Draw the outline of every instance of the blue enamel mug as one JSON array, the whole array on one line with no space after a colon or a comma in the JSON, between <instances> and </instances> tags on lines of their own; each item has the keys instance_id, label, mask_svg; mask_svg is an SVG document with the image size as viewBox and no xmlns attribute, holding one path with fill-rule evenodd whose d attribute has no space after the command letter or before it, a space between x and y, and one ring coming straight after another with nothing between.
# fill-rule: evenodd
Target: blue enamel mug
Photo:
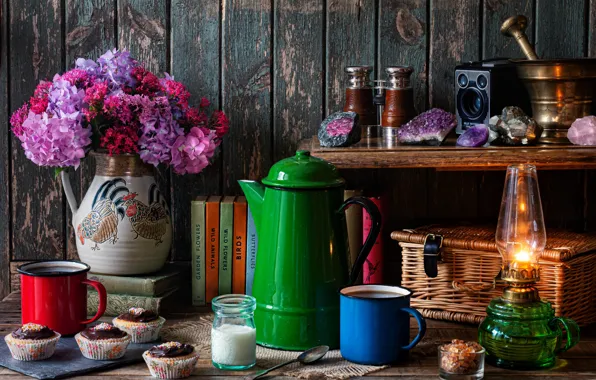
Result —
<instances>
[{"instance_id":1,"label":"blue enamel mug","mask_svg":"<svg viewBox=\"0 0 596 380\"><path fill-rule=\"evenodd\" d=\"M411 291L402 287L385 285L358 285L346 287L340 290L340 350L343 357L351 362L369 365L383 365L392 363L407 357L407 351L415 347L424 336L426 331L426 324L424 319L418 311L410 307L410 301ZM410 315L416 319L418 326L418 334L410 343Z\"/></svg>"}]
</instances>

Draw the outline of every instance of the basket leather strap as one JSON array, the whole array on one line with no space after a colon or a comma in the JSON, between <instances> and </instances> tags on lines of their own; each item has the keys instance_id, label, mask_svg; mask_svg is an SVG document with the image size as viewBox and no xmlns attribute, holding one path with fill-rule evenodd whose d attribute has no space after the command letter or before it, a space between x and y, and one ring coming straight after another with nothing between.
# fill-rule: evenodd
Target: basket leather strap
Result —
<instances>
[{"instance_id":1,"label":"basket leather strap","mask_svg":"<svg viewBox=\"0 0 596 380\"><path fill-rule=\"evenodd\" d=\"M425 272L427 276L433 278L437 277L438 273L438 262L443 241L442 235L428 234L425 238L423 249L424 267Z\"/></svg>"}]
</instances>

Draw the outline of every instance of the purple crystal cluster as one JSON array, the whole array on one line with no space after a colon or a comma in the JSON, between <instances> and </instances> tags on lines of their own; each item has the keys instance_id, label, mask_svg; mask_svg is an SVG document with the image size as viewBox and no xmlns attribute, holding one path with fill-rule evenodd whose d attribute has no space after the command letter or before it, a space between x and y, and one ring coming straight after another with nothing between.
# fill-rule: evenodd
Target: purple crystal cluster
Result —
<instances>
[{"instance_id":1,"label":"purple crystal cluster","mask_svg":"<svg viewBox=\"0 0 596 380\"><path fill-rule=\"evenodd\" d=\"M359 116L356 112L337 112L330 115L322 122L318 132L318 136L321 146L326 147L341 147L351 145L359 141L361 137L361 130L358 122Z\"/></svg>"},{"instance_id":2,"label":"purple crystal cluster","mask_svg":"<svg viewBox=\"0 0 596 380\"><path fill-rule=\"evenodd\" d=\"M455 115L441 109L433 108L419 115L401 127L397 134L399 142L403 144L415 144L440 145L457 124Z\"/></svg>"},{"instance_id":3,"label":"purple crystal cluster","mask_svg":"<svg viewBox=\"0 0 596 380\"><path fill-rule=\"evenodd\" d=\"M567 138L574 144L587 146L592 145L596 145L596 116L585 116L585 117L577 119L572 124L568 131Z\"/></svg>"},{"instance_id":4,"label":"purple crystal cluster","mask_svg":"<svg viewBox=\"0 0 596 380\"><path fill-rule=\"evenodd\" d=\"M487 125L482 124L478 124L469 128L457 139L456 144L457 146L468 147L481 147L488 143L489 137L489 129Z\"/></svg>"}]
</instances>

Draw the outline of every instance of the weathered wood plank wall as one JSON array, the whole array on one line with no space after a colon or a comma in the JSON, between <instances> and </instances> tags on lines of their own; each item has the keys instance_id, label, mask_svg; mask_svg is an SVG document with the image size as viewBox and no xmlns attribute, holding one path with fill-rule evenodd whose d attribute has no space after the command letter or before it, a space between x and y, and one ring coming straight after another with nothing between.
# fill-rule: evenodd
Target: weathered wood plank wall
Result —
<instances>
[{"instance_id":1,"label":"weathered wood plank wall","mask_svg":"<svg viewBox=\"0 0 596 380\"><path fill-rule=\"evenodd\" d=\"M52 170L39 168L26 159L17 140L9 134L9 115L29 97L38 81L71 67L76 56L96 57L112 46L129 50L152 70L167 71L187 85L197 103L202 95L211 99L213 109L224 108L231 121L231 130L212 166L200 175L181 177L160 168L161 189L171 200L175 241L172 260L190 260L189 200L199 194L238 193L237 179L264 177L272 163L291 154L300 139L313 135L323 116L343 106L344 66L351 64L373 64L376 78L383 78L382 69L388 65L403 64L414 66L415 105L420 112L433 105L453 110L453 68L458 62L500 56L517 57L521 55L515 42L500 35L499 26L507 16L523 12L530 20L528 35L535 41L540 57L596 56L596 0L229 0L0 0L0 241L0 297L10 291L9 261L77 257L69 210ZM345 171L351 185L386 195L392 209L386 228L412 227L420 221L440 221L448 219L496 220L504 175L500 172L437 172L430 170ZM588 171L540 173L546 219L549 225L576 228L596 227L596 173ZM92 177L93 163L90 159L71 175L75 193L80 200Z\"/></svg>"}]
</instances>

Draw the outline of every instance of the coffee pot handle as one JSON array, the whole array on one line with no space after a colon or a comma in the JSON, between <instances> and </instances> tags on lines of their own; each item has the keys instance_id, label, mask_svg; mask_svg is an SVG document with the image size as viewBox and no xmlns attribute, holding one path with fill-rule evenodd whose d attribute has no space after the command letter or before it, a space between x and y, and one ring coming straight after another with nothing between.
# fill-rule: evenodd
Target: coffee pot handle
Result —
<instances>
[{"instance_id":1,"label":"coffee pot handle","mask_svg":"<svg viewBox=\"0 0 596 380\"><path fill-rule=\"evenodd\" d=\"M558 346L556 353L559 353L567 351L578 343L580 338L580 329L576 322L569 318L563 317L555 317L549 322L549 326L553 329L558 330L560 336L560 340L566 339L564 347ZM566 331L563 337L563 329ZM560 326L564 327L561 329Z\"/></svg>"},{"instance_id":2,"label":"coffee pot handle","mask_svg":"<svg viewBox=\"0 0 596 380\"><path fill-rule=\"evenodd\" d=\"M379 235L381 228L381 215L379 210L375 204L369 199L365 197L357 196L348 199L343 203L338 212L342 212L349 206L354 204L362 206L370 216L371 220L371 229L359 254L350 272L350 276L348 285L353 285L357 279L364 264Z\"/></svg>"},{"instance_id":3,"label":"coffee pot handle","mask_svg":"<svg viewBox=\"0 0 596 380\"><path fill-rule=\"evenodd\" d=\"M107 304L107 295L105 287L101 283L97 281L85 279L82 282L83 285L88 285L93 287L97 290L99 300L97 313L90 319L80 322L83 324L89 324L96 321L104 314Z\"/></svg>"}]
</instances>

